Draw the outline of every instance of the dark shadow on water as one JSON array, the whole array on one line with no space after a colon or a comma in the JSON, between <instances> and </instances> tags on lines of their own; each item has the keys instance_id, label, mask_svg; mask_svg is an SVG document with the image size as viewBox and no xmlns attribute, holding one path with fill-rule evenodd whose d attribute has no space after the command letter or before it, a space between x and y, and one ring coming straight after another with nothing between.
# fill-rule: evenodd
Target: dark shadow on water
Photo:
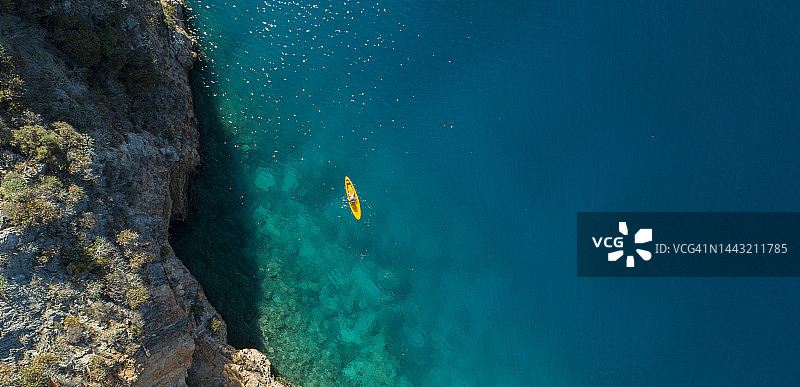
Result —
<instances>
[{"instance_id":1,"label":"dark shadow on water","mask_svg":"<svg viewBox=\"0 0 800 387\"><path fill-rule=\"evenodd\" d=\"M177 255L200 282L208 299L227 323L229 343L237 348L255 348L263 351L263 337L258 325L259 315L258 306L262 298L262 277L259 273L257 259L253 250L247 248L248 242L256 238L255 224L252 219L252 210L242 198L244 188L248 183L244 179L244 170L223 123L215 113L220 110L210 96L215 92L204 81L206 69L202 63L198 63L190 75L194 99L194 109L200 124L200 142L201 164L193 177L189 197L191 207L185 222L172 222L170 229L170 241Z\"/></svg>"}]
</instances>

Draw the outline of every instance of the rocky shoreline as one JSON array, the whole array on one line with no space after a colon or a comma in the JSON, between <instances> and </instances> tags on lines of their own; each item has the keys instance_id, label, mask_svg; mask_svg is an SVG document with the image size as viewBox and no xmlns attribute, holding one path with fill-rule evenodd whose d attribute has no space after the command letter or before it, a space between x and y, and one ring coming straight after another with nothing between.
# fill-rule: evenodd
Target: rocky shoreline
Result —
<instances>
[{"instance_id":1,"label":"rocky shoreline","mask_svg":"<svg viewBox=\"0 0 800 387\"><path fill-rule=\"evenodd\" d=\"M168 239L169 221L185 217L188 175L199 164L197 120L194 115L188 75L197 56L195 39L186 28L183 0L135 0L108 2L85 0L0 0L0 165L2 212L0 219L0 385L131 385L135 386L228 385L282 385L270 372L270 364L264 355L253 349L237 350L226 343L226 324L207 300L200 285L173 252Z\"/></svg>"}]
</instances>

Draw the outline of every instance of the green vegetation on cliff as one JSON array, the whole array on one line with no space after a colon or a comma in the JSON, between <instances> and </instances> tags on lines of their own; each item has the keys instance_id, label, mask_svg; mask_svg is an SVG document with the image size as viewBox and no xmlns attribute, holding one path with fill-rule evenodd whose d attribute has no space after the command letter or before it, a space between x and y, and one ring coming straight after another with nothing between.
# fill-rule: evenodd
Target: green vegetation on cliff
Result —
<instances>
[{"instance_id":1,"label":"green vegetation on cliff","mask_svg":"<svg viewBox=\"0 0 800 387\"><path fill-rule=\"evenodd\" d=\"M17 307L29 307L28 299L36 299L35 317L23 319L0 313L1 341L20 335L12 346L2 341L0 357L14 361L0 364L0 385L80 385L90 381L106 385L125 385L150 355L141 343L151 327L144 326L154 287L147 271L162 260L161 214L152 209L163 209L165 181L143 177L154 169L167 174L171 162L161 152L168 148L175 154L175 126L191 113L191 105L156 105L157 100L178 104L188 99L188 89L175 91L175 80L163 81L170 71L187 71L183 64L174 64L176 55L168 50L186 42L169 43L168 19L157 15L162 5L149 1L94 2L74 0L68 5L48 0L0 0L0 234L0 302ZM70 363L68 368L54 366L56 361ZM139 204L146 199L149 207ZM173 66L165 70L164 62Z\"/></svg>"},{"instance_id":2,"label":"green vegetation on cliff","mask_svg":"<svg viewBox=\"0 0 800 387\"><path fill-rule=\"evenodd\" d=\"M25 85L16 69L14 58L10 55L0 56L0 89L4 90L0 107L0 149L8 149L13 153L4 153L5 167L9 169L1 177L0 192L2 216L14 225L23 229L29 226L43 226L59 220L66 213L74 215L76 204L83 199L86 179L92 176L93 141L88 135L80 133L67 123L58 121L45 125L41 119L25 119L36 115L27 110ZM17 125L9 125L5 122L17 122Z\"/></svg>"},{"instance_id":3,"label":"green vegetation on cliff","mask_svg":"<svg viewBox=\"0 0 800 387\"><path fill-rule=\"evenodd\" d=\"M121 79L132 95L139 97L146 96L153 89L156 78L156 71L153 64L154 59L149 49L141 47L133 50L127 50L123 47L130 46L130 38L121 27L126 18L124 12L116 11L96 21L82 20L77 16L64 13L60 13L53 16L47 25L52 31L56 41L63 52L78 66Z\"/></svg>"}]
</instances>

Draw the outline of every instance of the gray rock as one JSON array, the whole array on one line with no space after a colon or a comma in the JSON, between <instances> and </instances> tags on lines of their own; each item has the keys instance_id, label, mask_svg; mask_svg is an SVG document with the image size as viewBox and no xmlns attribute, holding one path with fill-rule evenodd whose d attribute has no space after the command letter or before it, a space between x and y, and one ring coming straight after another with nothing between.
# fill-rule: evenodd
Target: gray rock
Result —
<instances>
[{"instance_id":1,"label":"gray rock","mask_svg":"<svg viewBox=\"0 0 800 387\"><path fill-rule=\"evenodd\" d=\"M59 88L55 88L54 91L55 97L57 101L63 102L67 101L68 97L67 93L63 90Z\"/></svg>"},{"instance_id":2,"label":"gray rock","mask_svg":"<svg viewBox=\"0 0 800 387\"><path fill-rule=\"evenodd\" d=\"M11 228L7 228L0 231L0 253L6 254L10 254L16 250L19 243L20 238L20 234L15 229Z\"/></svg>"}]
</instances>

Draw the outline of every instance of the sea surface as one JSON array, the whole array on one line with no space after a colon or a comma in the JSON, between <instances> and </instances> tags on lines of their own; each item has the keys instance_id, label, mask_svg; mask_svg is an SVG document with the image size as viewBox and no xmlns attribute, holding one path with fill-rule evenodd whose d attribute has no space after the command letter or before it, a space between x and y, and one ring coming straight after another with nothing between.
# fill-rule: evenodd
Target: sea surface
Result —
<instances>
[{"instance_id":1,"label":"sea surface","mask_svg":"<svg viewBox=\"0 0 800 387\"><path fill-rule=\"evenodd\" d=\"M800 211L800 4L788 1L460 1L371 0L357 1L189 0L194 28L199 32L202 57L192 74L196 111L202 125L202 163L195 182L191 218L170 228L173 245L228 324L228 340L235 346L264 350L281 376L306 386L619 385L794 384L800 381L800 280L790 278L578 278L576 274L576 212L581 211ZM353 179L364 214L356 221L347 207L343 179Z\"/></svg>"}]
</instances>

